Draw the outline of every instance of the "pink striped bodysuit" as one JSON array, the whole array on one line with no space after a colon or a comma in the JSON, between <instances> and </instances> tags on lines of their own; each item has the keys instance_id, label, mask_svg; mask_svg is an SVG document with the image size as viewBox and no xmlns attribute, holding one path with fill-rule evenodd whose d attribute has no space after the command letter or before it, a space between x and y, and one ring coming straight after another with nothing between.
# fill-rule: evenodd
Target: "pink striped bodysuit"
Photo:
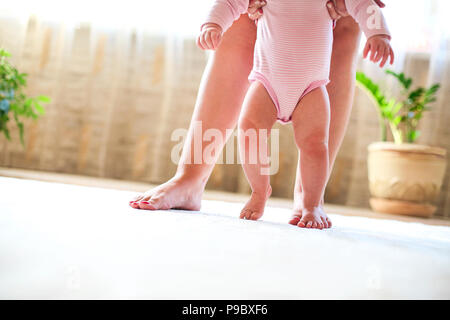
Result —
<instances>
[{"instance_id":1,"label":"pink striped bodysuit","mask_svg":"<svg viewBox=\"0 0 450 320\"><path fill-rule=\"evenodd\" d=\"M259 81L264 85L277 109L278 120L283 123L290 122L292 113L300 100L309 92L329 82L330 65L333 39L333 24L326 7L327 0L267 0L262 18L258 20L253 69L249 77L249 81ZM385 20L378 6L371 0L345 0L348 12L359 24L367 38L378 34L390 35ZM203 23L215 23L221 26L224 33L239 16L247 11L250 0L214 0L214 4Z\"/></svg>"}]
</instances>

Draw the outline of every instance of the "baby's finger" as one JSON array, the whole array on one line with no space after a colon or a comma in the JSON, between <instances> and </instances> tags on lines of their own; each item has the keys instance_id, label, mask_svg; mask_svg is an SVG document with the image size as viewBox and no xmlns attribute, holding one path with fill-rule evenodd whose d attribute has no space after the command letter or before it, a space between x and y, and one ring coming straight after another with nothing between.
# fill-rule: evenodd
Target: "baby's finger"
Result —
<instances>
[{"instance_id":1,"label":"baby's finger","mask_svg":"<svg viewBox=\"0 0 450 320\"><path fill-rule=\"evenodd\" d=\"M252 2L251 2L248 8L247 12L251 14L256 12L261 6L260 3L262 1L257 0Z\"/></svg>"},{"instance_id":2,"label":"baby's finger","mask_svg":"<svg viewBox=\"0 0 450 320\"><path fill-rule=\"evenodd\" d=\"M380 0L374 0L379 7L384 8L386 5Z\"/></svg>"},{"instance_id":3,"label":"baby's finger","mask_svg":"<svg viewBox=\"0 0 450 320\"><path fill-rule=\"evenodd\" d=\"M328 1L327 4L327 9L330 16L332 20L337 20L341 18L341 17L337 11L335 6L333 2L334 1Z\"/></svg>"},{"instance_id":4,"label":"baby's finger","mask_svg":"<svg viewBox=\"0 0 450 320\"><path fill-rule=\"evenodd\" d=\"M205 34L204 32L200 35L199 39L201 46L203 50L207 50L206 44L204 38Z\"/></svg>"},{"instance_id":5,"label":"baby's finger","mask_svg":"<svg viewBox=\"0 0 450 320\"><path fill-rule=\"evenodd\" d=\"M384 67L389 57L389 50L388 48L384 48L384 52L382 62L381 60L380 67L382 68Z\"/></svg>"},{"instance_id":6,"label":"baby's finger","mask_svg":"<svg viewBox=\"0 0 450 320\"><path fill-rule=\"evenodd\" d=\"M204 50L203 46L202 45L200 39L201 41L201 35L199 35L196 40L196 43L199 48L203 50Z\"/></svg>"},{"instance_id":7,"label":"baby's finger","mask_svg":"<svg viewBox=\"0 0 450 320\"><path fill-rule=\"evenodd\" d=\"M371 52L370 61L374 62L375 57L377 53L378 48L376 47L372 47Z\"/></svg>"},{"instance_id":8,"label":"baby's finger","mask_svg":"<svg viewBox=\"0 0 450 320\"><path fill-rule=\"evenodd\" d=\"M259 11L258 10L258 9L254 7L249 7L248 11L246 12L250 15L253 15L254 14Z\"/></svg>"},{"instance_id":9,"label":"baby's finger","mask_svg":"<svg viewBox=\"0 0 450 320\"><path fill-rule=\"evenodd\" d=\"M212 33L210 32L208 32L205 36L205 40L207 44L208 50L214 50L212 38L211 37Z\"/></svg>"},{"instance_id":10,"label":"baby's finger","mask_svg":"<svg viewBox=\"0 0 450 320\"><path fill-rule=\"evenodd\" d=\"M254 13L260 9L261 8L262 8L267 4L265 0L256 0L251 3L250 4L248 8L248 12L250 13Z\"/></svg>"},{"instance_id":11,"label":"baby's finger","mask_svg":"<svg viewBox=\"0 0 450 320\"><path fill-rule=\"evenodd\" d=\"M257 11L256 13L250 14L249 13L249 18L252 20L257 20L261 18L263 14L261 12Z\"/></svg>"},{"instance_id":12,"label":"baby's finger","mask_svg":"<svg viewBox=\"0 0 450 320\"><path fill-rule=\"evenodd\" d=\"M363 58L366 59L371 49L371 44L368 42L367 42L363 52Z\"/></svg>"},{"instance_id":13,"label":"baby's finger","mask_svg":"<svg viewBox=\"0 0 450 320\"><path fill-rule=\"evenodd\" d=\"M390 52L391 61L390 59L390 63L392 66L395 60L395 55L393 50L390 46L389 50Z\"/></svg>"},{"instance_id":14,"label":"baby's finger","mask_svg":"<svg viewBox=\"0 0 450 320\"><path fill-rule=\"evenodd\" d=\"M384 47L382 46L378 46L377 49L377 53L375 57L375 63L378 63L382 58L384 54Z\"/></svg>"},{"instance_id":15,"label":"baby's finger","mask_svg":"<svg viewBox=\"0 0 450 320\"><path fill-rule=\"evenodd\" d=\"M220 43L221 35L217 32L213 34L212 37L213 44L214 50L217 49Z\"/></svg>"},{"instance_id":16,"label":"baby's finger","mask_svg":"<svg viewBox=\"0 0 450 320\"><path fill-rule=\"evenodd\" d=\"M212 32L207 32L205 38L209 50L213 50L214 49L212 37Z\"/></svg>"},{"instance_id":17,"label":"baby's finger","mask_svg":"<svg viewBox=\"0 0 450 320\"><path fill-rule=\"evenodd\" d=\"M217 33L215 32L213 32L210 37L211 37L211 45L213 50L215 50L217 47Z\"/></svg>"},{"instance_id":18,"label":"baby's finger","mask_svg":"<svg viewBox=\"0 0 450 320\"><path fill-rule=\"evenodd\" d=\"M206 40L207 31L206 33L205 31L202 35L201 39L201 43L204 49L204 50L208 50L209 48L208 49L208 44Z\"/></svg>"}]
</instances>

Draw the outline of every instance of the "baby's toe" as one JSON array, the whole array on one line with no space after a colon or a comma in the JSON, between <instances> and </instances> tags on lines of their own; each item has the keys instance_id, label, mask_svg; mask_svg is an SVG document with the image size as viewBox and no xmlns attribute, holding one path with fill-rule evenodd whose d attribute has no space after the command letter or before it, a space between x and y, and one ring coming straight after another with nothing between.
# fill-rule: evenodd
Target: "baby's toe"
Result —
<instances>
[{"instance_id":1,"label":"baby's toe","mask_svg":"<svg viewBox=\"0 0 450 320\"><path fill-rule=\"evenodd\" d=\"M242 219L249 219L249 218L251 214L251 210L247 209L243 209L241 212L240 217Z\"/></svg>"},{"instance_id":2,"label":"baby's toe","mask_svg":"<svg viewBox=\"0 0 450 320\"><path fill-rule=\"evenodd\" d=\"M328 228L328 223L326 219L327 218L321 217L321 221L323 226L323 228L326 228L324 229Z\"/></svg>"},{"instance_id":3,"label":"baby's toe","mask_svg":"<svg viewBox=\"0 0 450 320\"><path fill-rule=\"evenodd\" d=\"M250 216L250 220L255 220L255 221L260 219L262 215L261 212L253 212Z\"/></svg>"}]
</instances>

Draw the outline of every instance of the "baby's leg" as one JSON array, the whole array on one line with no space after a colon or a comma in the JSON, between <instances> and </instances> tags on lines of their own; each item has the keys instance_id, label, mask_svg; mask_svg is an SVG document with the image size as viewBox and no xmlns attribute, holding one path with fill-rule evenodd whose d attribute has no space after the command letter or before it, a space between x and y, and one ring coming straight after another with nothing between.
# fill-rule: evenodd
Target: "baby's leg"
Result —
<instances>
[{"instance_id":1,"label":"baby's leg","mask_svg":"<svg viewBox=\"0 0 450 320\"><path fill-rule=\"evenodd\" d=\"M326 223L327 217L321 204L321 200L324 193L328 175L329 161L328 145L330 113L329 100L327 92L324 85L306 95L299 103L293 113L292 119L296 143L300 151L300 166L303 201L303 205L302 218L298 224L299 227L315 228L322 229Z\"/></svg>"},{"instance_id":2,"label":"baby's leg","mask_svg":"<svg viewBox=\"0 0 450 320\"><path fill-rule=\"evenodd\" d=\"M245 99L242 112L239 121L239 143L240 157L245 174L252 190L252 194L250 199L245 206L240 215L241 219L257 220L263 215L265 204L271 193L270 180L268 173L264 174L264 169L268 169L271 166L263 160L267 155L267 140L271 129L277 118L276 110L272 100L263 85L258 82L254 82L251 86ZM262 157L259 155L263 153Z\"/></svg>"}]
</instances>

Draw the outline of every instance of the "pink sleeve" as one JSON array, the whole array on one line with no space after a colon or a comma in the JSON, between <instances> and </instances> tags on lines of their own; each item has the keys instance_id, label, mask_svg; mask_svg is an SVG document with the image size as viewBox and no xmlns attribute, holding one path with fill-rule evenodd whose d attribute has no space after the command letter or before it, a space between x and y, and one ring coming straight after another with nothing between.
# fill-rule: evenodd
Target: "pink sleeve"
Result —
<instances>
[{"instance_id":1,"label":"pink sleeve","mask_svg":"<svg viewBox=\"0 0 450 320\"><path fill-rule=\"evenodd\" d=\"M214 0L214 3L208 13L206 17L202 26L206 23L215 23L221 26L224 33L228 29L239 16L247 11L249 3L249 0Z\"/></svg>"},{"instance_id":2,"label":"pink sleeve","mask_svg":"<svg viewBox=\"0 0 450 320\"><path fill-rule=\"evenodd\" d=\"M345 0L348 13L356 20L367 38L368 39L375 35L386 35L391 37L387 24L381 9L373 0Z\"/></svg>"}]
</instances>

